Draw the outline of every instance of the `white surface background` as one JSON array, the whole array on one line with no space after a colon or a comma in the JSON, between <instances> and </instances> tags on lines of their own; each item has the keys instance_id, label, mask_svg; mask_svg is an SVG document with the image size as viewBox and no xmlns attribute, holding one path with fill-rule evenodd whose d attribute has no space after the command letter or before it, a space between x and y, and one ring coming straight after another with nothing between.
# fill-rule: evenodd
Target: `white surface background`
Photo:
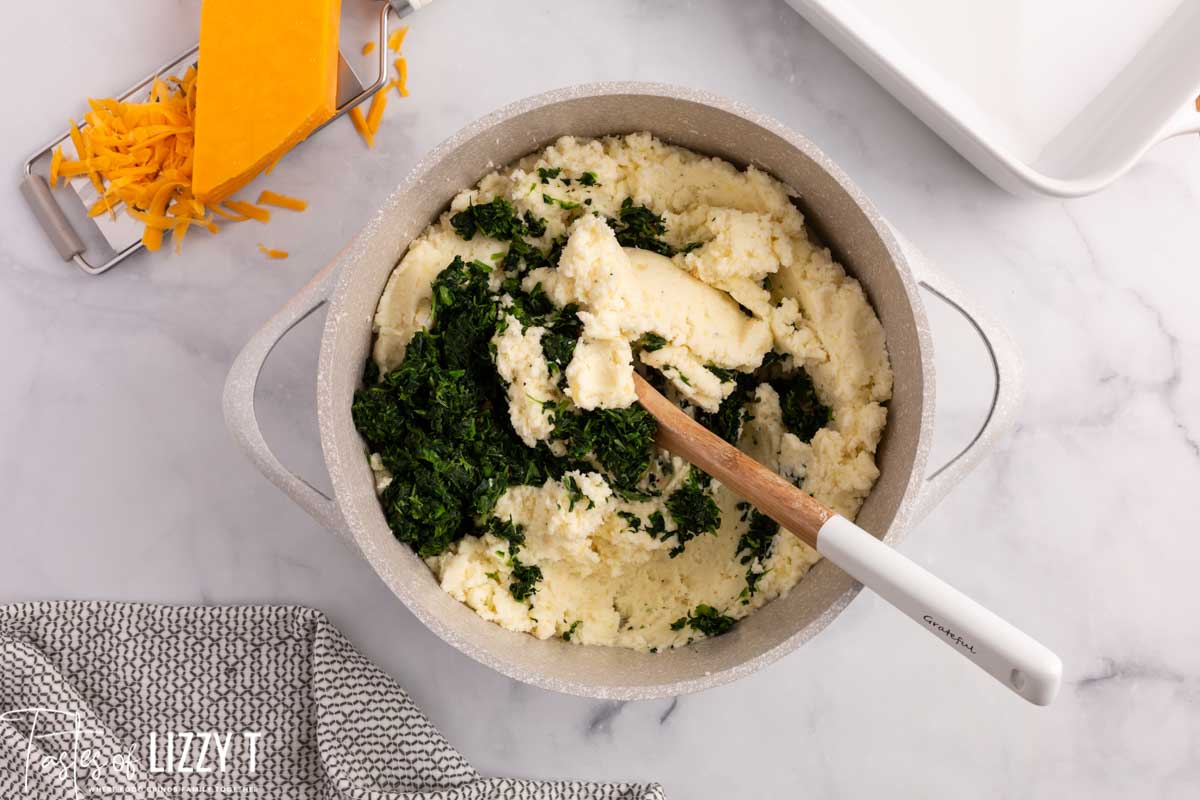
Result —
<instances>
[{"instance_id":1,"label":"white surface background","mask_svg":"<svg viewBox=\"0 0 1200 800\"><path fill-rule=\"evenodd\" d=\"M1200 318L1200 153L1194 138L1160 145L1133 173L1099 196L1068 202L1012 198L992 186L780 2L495 2L443 0L414 18L406 46L412 97L391 105L374 151L368 152L345 120L291 154L262 185L310 199L309 212L190 237L182 257L141 255L102 278L87 278L54 256L16 192L19 161L82 111L82 97L116 91L195 42L199 2L94 2L6 4L0 46L8 188L0 190L0 481L0 602L70 598L202 603L299 603L323 609L362 650L398 678L452 742L486 775L661 780L672 798L789 797L1195 797L1200 790L1200 510ZM614 704L554 695L510 681L459 655L422 627L363 564L262 479L225 435L218 402L225 370L248 335L346 242L421 154L470 120L512 100L558 86L604 78L675 82L735 97L786 122L830 153L896 225L1009 327L1028 361L1028 396L1018 429L906 542L902 549L1057 649L1066 664L1066 684L1053 708L1028 706L874 598L863 595L823 634L798 652L740 683L676 701ZM319 481L313 388L320 320L310 320L272 357L259 400L270 436L287 462ZM990 390L978 346L951 316L931 307L939 353L939 453L968 437ZM266 261L256 250L259 242L292 251L288 261Z\"/></svg>"}]
</instances>

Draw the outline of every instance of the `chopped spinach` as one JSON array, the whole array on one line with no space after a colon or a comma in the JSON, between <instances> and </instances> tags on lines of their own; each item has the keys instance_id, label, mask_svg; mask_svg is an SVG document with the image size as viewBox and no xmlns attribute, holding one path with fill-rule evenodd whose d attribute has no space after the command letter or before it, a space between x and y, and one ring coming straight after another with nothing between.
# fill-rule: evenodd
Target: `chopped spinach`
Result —
<instances>
[{"instance_id":1,"label":"chopped spinach","mask_svg":"<svg viewBox=\"0 0 1200 800\"><path fill-rule=\"evenodd\" d=\"M723 382L728 382L735 381L742 373L735 369L723 368L711 363L705 364L705 368L711 373L717 377Z\"/></svg>"},{"instance_id":2,"label":"chopped spinach","mask_svg":"<svg viewBox=\"0 0 1200 800\"><path fill-rule=\"evenodd\" d=\"M551 437L566 444L568 457L579 460L594 458L614 489L627 494L638 493L637 486L650 464L653 441L657 431L657 424L652 416L639 405L616 409L598 409L583 411L574 408L565 400L557 404L551 403L554 426Z\"/></svg>"},{"instance_id":3,"label":"chopped spinach","mask_svg":"<svg viewBox=\"0 0 1200 800\"><path fill-rule=\"evenodd\" d=\"M571 625L562 635L564 641L570 642L576 631L582 623L582 620L576 620Z\"/></svg>"},{"instance_id":4,"label":"chopped spinach","mask_svg":"<svg viewBox=\"0 0 1200 800\"><path fill-rule=\"evenodd\" d=\"M584 171L579 179L580 183L585 186L599 186L596 174L592 171Z\"/></svg>"},{"instance_id":5,"label":"chopped spinach","mask_svg":"<svg viewBox=\"0 0 1200 800\"><path fill-rule=\"evenodd\" d=\"M755 392L754 381L747 376L738 380L738 385L721 403L716 412L697 411L696 416L697 421L726 441L736 445L741 433L742 427L748 417L746 407L754 398Z\"/></svg>"},{"instance_id":6,"label":"chopped spinach","mask_svg":"<svg viewBox=\"0 0 1200 800\"><path fill-rule=\"evenodd\" d=\"M744 565L750 564L754 561L764 562L769 558L775 538L780 526L776 521L756 509L750 511L748 526L746 530L739 539L736 554L740 555L744 553L739 562Z\"/></svg>"},{"instance_id":7,"label":"chopped spinach","mask_svg":"<svg viewBox=\"0 0 1200 800\"><path fill-rule=\"evenodd\" d=\"M546 329L541 340L542 351L551 372L563 372L571 360L583 327L577 315L579 306L569 304L561 308L555 307L539 282L528 292L521 291L519 280L507 279L502 287L513 299L513 304L505 311L518 319L524 327L540 326Z\"/></svg>"},{"instance_id":8,"label":"chopped spinach","mask_svg":"<svg viewBox=\"0 0 1200 800\"><path fill-rule=\"evenodd\" d=\"M643 334L633 343L632 348L635 353L643 350L648 351L656 351L665 347L668 343L665 338L653 332L647 332Z\"/></svg>"},{"instance_id":9,"label":"chopped spinach","mask_svg":"<svg viewBox=\"0 0 1200 800\"><path fill-rule=\"evenodd\" d=\"M509 543L510 549L514 551L525 543L525 534L523 526L516 524L510 520L502 520L496 517L490 517L488 521L488 532Z\"/></svg>"},{"instance_id":10,"label":"chopped spinach","mask_svg":"<svg viewBox=\"0 0 1200 800\"><path fill-rule=\"evenodd\" d=\"M669 496L665 504L677 528L671 532L677 537L677 544L669 552L669 556L673 558L684 552L686 543L697 536L706 533L715 534L720 525L720 510L710 493L706 476L695 467L691 467L683 485Z\"/></svg>"},{"instance_id":11,"label":"chopped spinach","mask_svg":"<svg viewBox=\"0 0 1200 800\"><path fill-rule=\"evenodd\" d=\"M747 585L741 594L743 605L749 605L749 598L756 594L759 581L767 574L767 571L760 572L749 569L746 574L746 579Z\"/></svg>"},{"instance_id":12,"label":"chopped spinach","mask_svg":"<svg viewBox=\"0 0 1200 800\"><path fill-rule=\"evenodd\" d=\"M633 204L632 198L626 197L619 210L617 219L609 219L608 223L615 233L618 243L626 247L633 247L647 250L667 256L673 256L676 251L672 246L660 238L666 233L666 226L662 218L647 207Z\"/></svg>"},{"instance_id":13,"label":"chopped spinach","mask_svg":"<svg viewBox=\"0 0 1200 800\"><path fill-rule=\"evenodd\" d=\"M488 521L488 531L509 544L508 562L512 572L512 581L509 587L510 594L519 601L527 601L537 590L536 584L543 578L540 568L535 565L525 565L519 560L517 553L525 541L524 527L510 520L502 520L492 516ZM498 583L499 581L498 573L485 573ZM497 555L503 555L503 551L497 551Z\"/></svg>"},{"instance_id":14,"label":"chopped spinach","mask_svg":"<svg viewBox=\"0 0 1200 800\"><path fill-rule=\"evenodd\" d=\"M537 583L543 579L541 568L535 565L524 565L514 554L511 558L512 570L512 581L509 586L509 590L514 599L524 602L529 600L537 591Z\"/></svg>"},{"instance_id":15,"label":"chopped spinach","mask_svg":"<svg viewBox=\"0 0 1200 800\"><path fill-rule=\"evenodd\" d=\"M511 244L499 265L507 271L522 274L530 269L557 265L565 237L552 243L550 252L544 253L524 240L524 236L540 237L546 233L546 221L527 211L522 219L518 218L512 205L503 198L496 198L487 204L473 205L451 217L451 225L462 239L470 241L477 232Z\"/></svg>"},{"instance_id":16,"label":"chopped spinach","mask_svg":"<svg viewBox=\"0 0 1200 800\"><path fill-rule=\"evenodd\" d=\"M555 313L557 309L545 291L541 283L535 283L529 292L522 291L520 280L515 278L507 278L501 288L512 297L512 303L505 311L518 319L524 327L543 326L547 325L547 318Z\"/></svg>"},{"instance_id":17,"label":"chopped spinach","mask_svg":"<svg viewBox=\"0 0 1200 800\"><path fill-rule=\"evenodd\" d=\"M577 316L578 307L573 304L568 304L541 323L547 328L541 339L541 346L549 368L551 372L563 372L572 360L577 343L582 333L583 324Z\"/></svg>"},{"instance_id":18,"label":"chopped spinach","mask_svg":"<svg viewBox=\"0 0 1200 800\"><path fill-rule=\"evenodd\" d=\"M556 198L548 194L543 193L542 197L544 202L548 204L554 204L565 210L570 210L580 208L580 203Z\"/></svg>"},{"instance_id":19,"label":"chopped spinach","mask_svg":"<svg viewBox=\"0 0 1200 800\"><path fill-rule=\"evenodd\" d=\"M488 344L502 322L497 300L488 290L488 265L456 259L435 279L432 290L432 321L428 329L414 334L399 368L357 390L352 406L353 421L371 451L379 454L392 479L379 498L392 533L424 557L437 555L476 529L474 519L487 517L506 487L522 484L539 485L572 469L592 470L588 460L595 459L617 488L632 492L649 465L656 424L641 407L583 412L559 408L555 438L567 444L568 458L555 457L544 443L533 449L526 447L513 430L507 414L506 391L494 367ZM548 300L530 292L509 310L518 318L555 313ZM517 534L498 527L492 530L516 545Z\"/></svg>"},{"instance_id":20,"label":"chopped spinach","mask_svg":"<svg viewBox=\"0 0 1200 800\"><path fill-rule=\"evenodd\" d=\"M379 499L394 534L423 556L437 555L473 530L473 518L486 516L509 484L541 483L551 475L543 455L526 447L512 430L503 406L504 390L491 362L489 343L499 320L498 305L487 289L488 266L456 258L433 282L431 327L412 336L401 365L376 382L368 383L357 391L352 405L352 419L372 452L378 453L392 477Z\"/></svg>"},{"instance_id":21,"label":"chopped spinach","mask_svg":"<svg viewBox=\"0 0 1200 800\"><path fill-rule=\"evenodd\" d=\"M625 520L631 532L636 532L640 530L642 522L640 517L635 513L627 511L618 511L617 515Z\"/></svg>"},{"instance_id":22,"label":"chopped spinach","mask_svg":"<svg viewBox=\"0 0 1200 800\"><path fill-rule=\"evenodd\" d=\"M558 177L561 172L561 168L538 168L537 172L542 184L548 184L550 180Z\"/></svg>"},{"instance_id":23,"label":"chopped spinach","mask_svg":"<svg viewBox=\"0 0 1200 800\"><path fill-rule=\"evenodd\" d=\"M711 637L723 635L733 628L738 620L719 612L714 608L706 604L699 604L695 610L676 620L671 625L671 630L676 631L682 630L686 626L690 626L692 629Z\"/></svg>"},{"instance_id":24,"label":"chopped spinach","mask_svg":"<svg viewBox=\"0 0 1200 800\"><path fill-rule=\"evenodd\" d=\"M451 225L463 240L471 240L477 232L489 237L503 241L509 241L524 234L526 230L511 204L503 198L498 197L485 204L469 205L467 209L451 216Z\"/></svg>"},{"instance_id":25,"label":"chopped spinach","mask_svg":"<svg viewBox=\"0 0 1200 800\"><path fill-rule=\"evenodd\" d=\"M530 211L526 211L523 217L523 221L528 235L536 238L545 235L547 228L547 223L545 219L535 215Z\"/></svg>"},{"instance_id":26,"label":"chopped spinach","mask_svg":"<svg viewBox=\"0 0 1200 800\"><path fill-rule=\"evenodd\" d=\"M799 369L794 373L784 378L769 381L779 395L783 422L785 427L803 441L809 442L817 432L832 420L831 410L821 402L816 392L811 379L805 369Z\"/></svg>"},{"instance_id":27,"label":"chopped spinach","mask_svg":"<svg viewBox=\"0 0 1200 800\"><path fill-rule=\"evenodd\" d=\"M542 266L557 268L561 258L562 253L568 238L566 233L552 240L550 249L544 257Z\"/></svg>"},{"instance_id":28,"label":"chopped spinach","mask_svg":"<svg viewBox=\"0 0 1200 800\"><path fill-rule=\"evenodd\" d=\"M756 566L761 568L770 556L776 536L780 528L779 524L755 508L749 511L749 522L746 530L739 539L736 554L741 555L740 564L747 565L746 578L747 585L744 595L743 601L748 603L748 598L756 593L758 583L766 572L758 570Z\"/></svg>"},{"instance_id":29,"label":"chopped spinach","mask_svg":"<svg viewBox=\"0 0 1200 800\"><path fill-rule=\"evenodd\" d=\"M556 243L552 243L550 250L546 253L531 245L518 235L511 240L509 249L501 262L501 267L507 271L519 275L523 275L530 270L550 266L556 266L562 249Z\"/></svg>"},{"instance_id":30,"label":"chopped spinach","mask_svg":"<svg viewBox=\"0 0 1200 800\"><path fill-rule=\"evenodd\" d=\"M568 493L569 505L568 511L572 511L577 503L586 500L588 504L589 509L594 507L594 502L583 492L574 476L567 474L562 479L562 484Z\"/></svg>"},{"instance_id":31,"label":"chopped spinach","mask_svg":"<svg viewBox=\"0 0 1200 800\"><path fill-rule=\"evenodd\" d=\"M761 373L765 372L777 364L785 360L786 356L778 351L774 350L769 350L764 356L758 370Z\"/></svg>"}]
</instances>

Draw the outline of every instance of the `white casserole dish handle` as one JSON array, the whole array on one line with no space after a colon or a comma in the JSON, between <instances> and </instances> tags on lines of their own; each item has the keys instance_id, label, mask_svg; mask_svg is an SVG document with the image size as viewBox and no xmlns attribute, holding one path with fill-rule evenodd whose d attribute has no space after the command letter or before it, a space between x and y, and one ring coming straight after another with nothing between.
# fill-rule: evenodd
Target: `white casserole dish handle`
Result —
<instances>
[{"instance_id":1,"label":"white casserole dish handle","mask_svg":"<svg viewBox=\"0 0 1200 800\"><path fill-rule=\"evenodd\" d=\"M333 283L336 261L323 269L256 332L236 358L227 376L223 393L223 410L227 427L239 445L264 475L317 521L339 535L345 541L355 547L348 528L334 501L281 463L264 438L255 412L255 390L265 361L274 348L291 329L322 306L328 299Z\"/></svg>"},{"instance_id":2,"label":"white casserole dish handle","mask_svg":"<svg viewBox=\"0 0 1200 800\"><path fill-rule=\"evenodd\" d=\"M1170 119L1164 128L1160 136L1160 141L1177 136L1200 133L1200 97L1188 103Z\"/></svg>"},{"instance_id":3,"label":"white casserole dish handle","mask_svg":"<svg viewBox=\"0 0 1200 800\"><path fill-rule=\"evenodd\" d=\"M1023 367L1016 347L1009 334L983 311L951 281L934 269L924 254L893 227L893 231L921 288L956 310L971 324L982 340L992 363L995 385L987 416L976 434L957 455L930 473L916 502L915 519L922 519L968 474L990 453L1014 425L1023 392Z\"/></svg>"}]
</instances>

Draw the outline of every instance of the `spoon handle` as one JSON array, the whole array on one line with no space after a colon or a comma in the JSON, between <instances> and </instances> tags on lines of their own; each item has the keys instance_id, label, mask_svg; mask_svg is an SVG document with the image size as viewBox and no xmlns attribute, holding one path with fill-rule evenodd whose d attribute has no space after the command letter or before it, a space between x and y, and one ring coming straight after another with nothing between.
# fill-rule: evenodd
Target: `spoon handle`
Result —
<instances>
[{"instance_id":1,"label":"spoon handle","mask_svg":"<svg viewBox=\"0 0 1200 800\"><path fill-rule=\"evenodd\" d=\"M701 468L838 566L1024 699L1041 706L1052 702L1061 681L1062 661L1043 645L840 515L829 509L779 475L700 425L635 373L635 386L640 404L660 423L656 444Z\"/></svg>"},{"instance_id":2,"label":"spoon handle","mask_svg":"<svg viewBox=\"0 0 1200 800\"><path fill-rule=\"evenodd\" d=\"M850 575L1020 696L1036 705L1050 705L1061 683L1062 662L1055 654L1039 642L842 516L834 514L819 530L815 549Z\"/></svg>"}]
</instances>

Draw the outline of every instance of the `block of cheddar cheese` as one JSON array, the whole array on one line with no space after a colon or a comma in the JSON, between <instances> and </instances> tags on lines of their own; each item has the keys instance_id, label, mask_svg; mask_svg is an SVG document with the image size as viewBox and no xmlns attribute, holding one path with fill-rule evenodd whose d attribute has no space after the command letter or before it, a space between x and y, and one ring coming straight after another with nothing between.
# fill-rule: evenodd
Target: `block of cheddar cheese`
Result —
<instances>
[{"instance_id":1,"label":"block of cheddar cheese","mask_svg":"<svg viewBox=\"0 0 1200 800\"><path fill-rule=\"evenodd\" d=\"M204 203L214 203L237 191L331 117L336 109L340 0L202 0L192 191Z\"/></svg>"}]
</instances>

